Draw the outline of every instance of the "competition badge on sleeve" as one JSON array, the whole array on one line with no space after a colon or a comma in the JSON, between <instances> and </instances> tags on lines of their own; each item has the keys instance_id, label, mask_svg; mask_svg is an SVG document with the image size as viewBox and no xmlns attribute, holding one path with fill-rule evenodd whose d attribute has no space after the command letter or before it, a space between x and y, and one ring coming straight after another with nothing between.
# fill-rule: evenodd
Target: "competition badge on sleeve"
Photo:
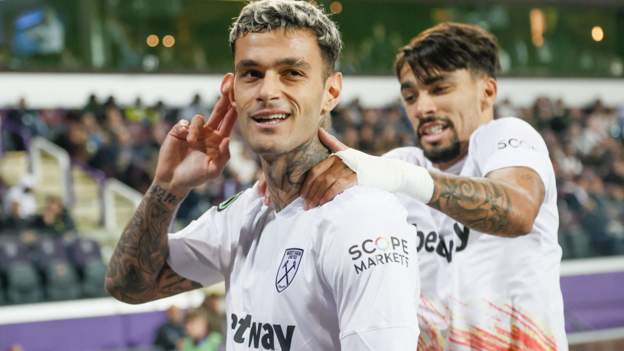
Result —
<instances>
[{"instance_id":1,"label":"competition badge on sleeve","mask_svg":"<svg viewBox=\"0 0 624 351\"><path fill-rule=\"evenodd\" d=\"M297 248L290 248L285 250L283 257L277 271L276 280L276 288L279 294L283 291L290 285L294 278L298 270L304 250Z\"/></svg>"}]
</instances>

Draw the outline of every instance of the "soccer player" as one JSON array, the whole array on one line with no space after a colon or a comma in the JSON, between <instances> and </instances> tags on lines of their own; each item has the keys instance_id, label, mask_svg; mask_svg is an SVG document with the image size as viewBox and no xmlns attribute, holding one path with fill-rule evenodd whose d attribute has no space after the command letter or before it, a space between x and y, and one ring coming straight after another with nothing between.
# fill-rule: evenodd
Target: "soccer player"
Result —
<instances>
[{"instance_id":1,"label":"soccer player","mask_svg":"<svg viewBox=\"0 0 624 351\"><path fill-rule=\"evenodd\" d=\"M308 208L323 203L352 184L368 185L399 193L409 212L410 221L416 226L421 267L422 302L420 320L421 333L420 348L428 350L567 350L559 276L561 252L557 239L558 219L555 177L544 140L527 122L511 116L494 120L493 107L497 92L496 73L499 65L496 40L491 34L476 26L445 22L422 32L398 53L395 68L401 87L402 101L418 138L419 146L395 149L382 157L374 157L346 147L327 134L320 132L324 143L339 153L311 169L302 190Z\"/></svg>"},{"instance_id":2,"label":"soccer player","mask_svg":"<svg viewBox=\"0 0 624 351\"><path fill-rule=\"evenodd\" d=\"M120 239L110 262L106 280L107 290L119 300L130 303L141 303L222 281L226 284L227 338L227 350L415 350L418 336L417 313L419 286L415 239L403 208L393 195L373 188L355 187L323 206L305 212L299 193L307 170L330 155L320 141L317 133L323 117L339 102L342 76L333 70L342 45L337 27L321 10L307 2L288 0L264 0L246 4L232 26L230 37L234 58L234 73L225 75L221 88L222 94L207 122L197 115L189 122L181 121L170 131L161 148L153 183ZM212 208L181 231L167 236L167 229L176 207L193 187L220 174L228 158L227 142L236 117L245 141L259 156L273 206L267 207L256 189L249 189Z\"/></svg>"}]
</instances>

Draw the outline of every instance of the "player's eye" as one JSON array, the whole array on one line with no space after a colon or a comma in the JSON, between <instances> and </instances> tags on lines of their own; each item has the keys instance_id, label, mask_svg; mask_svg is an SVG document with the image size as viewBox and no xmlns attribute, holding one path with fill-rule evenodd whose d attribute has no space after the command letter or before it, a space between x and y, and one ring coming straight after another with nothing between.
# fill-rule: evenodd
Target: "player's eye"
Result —
<instances>
[{"instance_id":1,"label":"player's eye","mask_svg":"<svg viewBox=\"0 0 624 351\"><path fill-rule=\"evenodd\" d=\"M413 94L403 94L402 98L406 104L413 104L416 100L416 96Z\"/></svg>"},{"instance_id":2,"label":"player's eye","mask_svg":"<svg viewBox=\"0 0 624 351\"><path fill-rule=\"evenodd\" d=\"M448 91L448 87L440 85L438 86L436 86L432 87L431 92L432 94L437 95L443 94L447 92Z\"/></svg>"},{"instance_id":3,"label":"player's eye","mask_svg":"<svg viewBox=\"0 0 624 351\"><path fill-rule=\"evenodd\" d=\"M285 73L283 73L287 78L291 78L296 79L301 78L305 76L304 73L298 70L293 69L289 69L283 72Z\"/></svg>"},{"instance_id":4,"label":"player's eye","mask_svg":"<svg viewBox=\"0 0 624 351\"><path fill-rule=\"evenodd\" d=\"M242 72L241 72L240 76L245 79L255 79L262 78L262 74L260 71L251 69L250 70L246 70Z\"/></svg>"}]
</instances>

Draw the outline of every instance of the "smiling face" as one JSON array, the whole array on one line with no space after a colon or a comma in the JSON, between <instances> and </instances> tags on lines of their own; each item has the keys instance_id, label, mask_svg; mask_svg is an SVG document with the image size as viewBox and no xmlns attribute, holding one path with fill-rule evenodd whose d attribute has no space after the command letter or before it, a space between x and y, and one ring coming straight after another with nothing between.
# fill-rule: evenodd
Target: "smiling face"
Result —
<instances>
[{"instance_id":1,"label":"smiling face","mask_svg":"<svg viewBox=\"0 0 624 351\"><path fill-rule=\"evenodd\" d=\"M400 71L399 77L401 88L402 100L408 116L418 137L419 143L425 154L433 163L444 169L460 160L466 155L470 136L479 126L491 120L493 116L492 106L496 93L496 83L494 79L483 75L472 74L468 69L461 69L448 72L440 72L422 79L417 79L409 65L405 64Z\"/></svg>"},{"instance_id":2,"label":"smiling face","mask_svg":"<svg viewBox=\"0 0 624 351\"><path fill-rule=\"evenodd\" d=\"M341 75L335 72L327 77L327 68L315 35L311 31L303 29L277 29L272 31L246 34L235 42L235 68L232 98L237 110L241 133L254 151L264 157L278 156L289 152L316 137L322 116L333 109L338 101L341 84Z\"/></svg>"}]
</instances>

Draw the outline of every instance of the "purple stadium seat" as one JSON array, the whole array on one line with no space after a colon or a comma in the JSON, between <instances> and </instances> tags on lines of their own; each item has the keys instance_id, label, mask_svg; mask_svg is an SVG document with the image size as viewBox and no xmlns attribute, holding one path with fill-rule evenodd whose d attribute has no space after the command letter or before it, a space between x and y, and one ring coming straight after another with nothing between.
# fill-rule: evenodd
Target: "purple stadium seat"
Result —
<instances>
[{"instance_id":1,"label":"purple stadium seat","mask_svg":"<svg viewBox=\"0 0 624 351\"><path fill-rule=\"evenodd\" d=\"M100 246L98 242L92 239L82 238L78 238L73 240L67 244L67 254L70 261L74 266L79 267L83 267L89 261L95 259L101 261L101 255Z\"/></svg>"},{"instance_id":2,"label":"purple stadium seat","mask_svg":"<svg viewBox=\"0 0 624 351\"><path fill-rule=\"evenodd\" d=\"M0 270L3 270L11 264L15 262L23 261L27 261L29 260L27 248L16 238L3 238L0 242Z\"/></svg>"},{"instance_id":3,"label":"purple stadium seat","mask_svg":"<svg viewBox=\"0 0 624 351\"><path fill-rule=\"evenodd\" d=\"M31 254L32 260L41 271L53 261L66 261L67 257L64 244L62 238L41 237L34 245L31 250Z\"/></svg>"}]
</instances>

